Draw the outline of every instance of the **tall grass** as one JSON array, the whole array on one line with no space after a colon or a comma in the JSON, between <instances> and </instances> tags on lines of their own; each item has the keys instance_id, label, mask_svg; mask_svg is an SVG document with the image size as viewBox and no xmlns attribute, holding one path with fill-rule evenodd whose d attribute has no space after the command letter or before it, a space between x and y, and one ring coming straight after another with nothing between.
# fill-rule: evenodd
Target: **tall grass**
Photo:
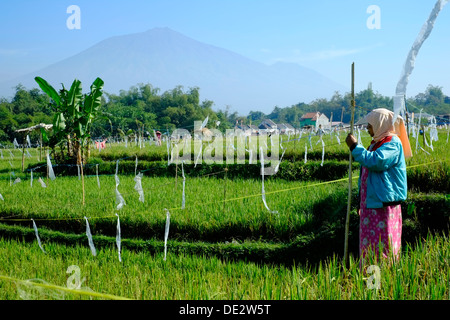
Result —
<instances>
[{"instance_id":1,"label":"tall grass","mask_svg":"<svg viewBox=\"0 0 450 320\"><path fill-rule=\"evenodd\" d=\"M182 177L144 177L142 181L146 202L140 203L134 187L133 174L121 175L118 189L124 197L127 204L120 211L116 210L114 171L100 176L100 190L95 176L85 177L86 205L82 206L81 180L76 176L58 176L54 182L41 175L48 186L42 189L37 180L40 175L36 173L31 188L29 172L21 173L21 152L13 149L14 158L4 150L0 165L0 192L5 200L0 202L0 217L21 220L7 222L31 226L30 219L35 219L39 227L80 234L85 232L84 216L88 216L93 235L115 236L116 212L120 215L123 238L162 238L166 216L165 207L171 211L170 239L193 242L203 240L224 242L252 240L256 242L300 246L304 236L314 229L339 222L341 212L345 212L347 188L347 181L313 186L314 181L289 181L275 178L265 180L266 197L269 208L280 213L274 214L266 209L261 199L261 179L224 179L223 173L213 176L186 179L186 208L181 210L182 188ZM338 258L332 256L317 266L258 264L244 260L229 261L210 255L199 256L181 252L169 255L165 262L160 254L139 251L123 250L123 263L118 262L116 248L100 247L97 257L93 257L87 246L70 246L49 242L45 244L47 254L43 254L38 245L0 238L0 274L22 279L41 279L64 287L68 276L66 272L68 265L78 265L86 279L84 285L95 291L136 299L395 299L449 299L449 241L447 236L430 236L414 245L409 243L404 248L401 261L393 265L380 263L381 275L381 288L377 290L367 288L368 275L360 268L358 259L351 256L349 269L344 271ZM132 147L114 146L100 152L93 150L93 156L112 161L125 157L148 157L147 161L166 160L165 147ZM420 151L409 160L407 166L449 159L449 147L445 142L446 133L440 132L440 140L434 143L434 152L425 147L430 154ZM434 164L410 170L418 178L414 188L419 190L424 180L448 176L449 164ZM304 145L307 140L283 143L290 153L285 161L303 161ZM324 137L329 154L348 157L348 149L344 144L345 135L341 134L341 144L333 143L332 137ZM0 299L20 299L16 284L0 280ZM309 155L321 158L321 144L313 137L313 150ZM29 150L33 158L25 158L26 165L39 165L36 150ZM435 187L440 194L445 194L447 185ZM68 299L84 298L71 294L63 294ZM366 146L371 139L363 133L363 142ZM61 298L48 292L46 299ZM22 182L12 184L18 176ZM35 291L35 299L43 293ZM412 138L411 143L414 151L415 142Z\"/></svg>"},{"instance_id":2,"label":"tall grass","mask_svg":"<svg viewBox=\"0 0 450 320\"><path fill-rule=\"evenodd\" d=\"M349 269L343 269L340 261L333 257L316 267L299 265L285 266L266 264L258 264L241 261L228 261L217 258L181 254L175 255L169 254L165 262L162 254L150 254L142 252L123 251L123 261L119 263L115 248L105 248L98 250L98 255L93 257L88 247L68 247L58 244L47 244L46 249L47 254L43 254L38 245L9 240L0 240L0 253L3 262L0 266L0 274L22 280L33 279L40 279L55 285L66 286L69 275L65 272L70 265L79 266L81 279L86 278L82 286L98 292L134 299L178 300L182 299L207 300L217 299L306 300L352 300L359 299L440 300L449 298L449 276L450 244L447 236L429 236L426 242L420 242L415 246L406 247L399 262L392 264L383 261L377 264L380 269L380 288L369 287L371 273L360 267L358 260L351 256ZM18 284L0 280L0 299L19 299ZM74 294L61 294L57 298L74 299L87 298ZM55 299L55 295L39 296L39 292L32 298L39 299Z\"/></svg>"}]
</instances>

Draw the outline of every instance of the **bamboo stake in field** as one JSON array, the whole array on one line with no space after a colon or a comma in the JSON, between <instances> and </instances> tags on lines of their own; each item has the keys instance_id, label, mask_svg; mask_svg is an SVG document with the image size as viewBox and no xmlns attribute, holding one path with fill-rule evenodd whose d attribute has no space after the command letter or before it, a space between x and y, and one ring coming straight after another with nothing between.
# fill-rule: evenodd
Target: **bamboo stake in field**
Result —
<instances>
[{"instance_id":1,"label":"bamboo stake in field","mask_svg":"<svg viewBox=\"0 0 450 320\"><path fill-rule=\"evenodd\" d=\"M178 160L176 163L175 181L175 189L177 189L177 185L178 177L177 172L178 174Z\"/></svg>"},{"instance_id":2,"label":"bamboo stake in field","mask_svg":"<svg viewBox=\"0 0 450 320\"><path fill-rule=\"evenodd\" d=\"M349 150L349 177L348 198L347 211L345 229L344 257L345 266L347 267L349 258L348 247L349 224L350 214L351 203L352 189L352 154ZM350 130L350 134L353 134L354 119L355 107L354 81L354 63L352 63L351 72L351 94L352 98L351 103L351 117Z\"/></svg>"},{"instance_id":3,"label":"bamboo stake in field","mask_svg":"<svg viewBox=\"0 0 450 320\"><path fill-rule=\"evenodd\" d=\"M225 213L225 209L226 195L226 191L227 177L228 167L227 167L223 170L225 171L224 176L224 193L223 210L223 214Z\"/></svg>"},{"instance_id":4,"label":"bamboo stake in field","mask_svg":"<svg viewBox=\"0 0 450 320\"><path fill-rule=\"evenodd\" d=\"M84 182L83 165L82 150L82 146L81 142L78 142L78 162L80 163L80 167L82 184L82 203L84 207L85 205L85 189Z\"/></svg>"},{"instance_id":5,"label":"bamboo stake in field","mask_svg":"<svg viewBox=\"0 0 450 320\"><path fill-rule=\"evenodd\" d=\"M25 153L24 155L25 148L26 138L24 133L23 139L22 154L22 172L24 172L24 163Z\"/></svg>"}]
</instances>

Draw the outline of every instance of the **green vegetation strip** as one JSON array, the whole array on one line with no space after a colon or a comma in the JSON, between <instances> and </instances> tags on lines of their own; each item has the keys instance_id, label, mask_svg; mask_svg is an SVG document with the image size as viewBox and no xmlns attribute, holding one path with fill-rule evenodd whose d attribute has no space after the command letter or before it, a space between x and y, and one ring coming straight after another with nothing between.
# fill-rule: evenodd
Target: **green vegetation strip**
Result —
<instances>
[{"instance_id":1,"label":"green vegetation strip","mask_svg":"<svg viewBox=\"0 0 450 320\"><path fill-rule=\"evenodd\" d=\"M6 276L0 275L0 280L10 281L23 284L27 286L35 286L47 289L54 290L62 291L74 294L83 295L102 298L106 299L119 300L130 300L130 299L113 295L100 293L97 292L87 291L79 289L70 289L66 287L58 286L49 284L39 283L17 279Z\"/></svg>"},{"instance_id":2,"label":"green vegetation strip","mask_svg":"<svg viewBox=\"0 0 450 320\"><path fill-rule=\"evenodd\" d=\"M113 247L100 249L95 257L86 246L66 246L51 242L46 243L46 254L42 253L37 244L0 238L0 254L3 262L0 266L0 274L16 279L47 280L62 287L69 282L71 274L67 272L69 266L79 266L82 289L97 292L107 292L111 295L142 300L212 300L216 299L235 300L425 300L446 300L450 298L450 244L447 236L429 236L413 245L404 246L401 259L393 265L383 261L370 261L362 268L351 254L348 269L343 269L341 261L333 255L316 266L256 264L252 262L238 261L224 261L220 258L202 255L178 254L169 254L164 262L162 253L136 252L124 249L121 263L117 258L117 251ZM23 293L30 299L84 299L78 294L59 295L25 288L16 283L0 281L0 299L19 299ZM370 264L379 269L379 275L366 269ZM99 297L91 297L95 299L103 299Z\"/></svg>"}]
</instances>

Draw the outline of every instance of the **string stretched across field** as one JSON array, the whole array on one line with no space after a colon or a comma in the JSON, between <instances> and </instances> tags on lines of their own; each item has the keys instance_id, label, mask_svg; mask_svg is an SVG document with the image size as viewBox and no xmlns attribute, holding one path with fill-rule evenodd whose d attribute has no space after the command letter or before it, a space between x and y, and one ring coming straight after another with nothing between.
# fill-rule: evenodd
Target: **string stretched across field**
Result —
<instances>
[{"instance_id":1,"label":"string stretched across field","mask_svg":"<svg viewBox=\"0 0 450 320\"><path fill-rule=\"evenodd\" d=\"M273 194L283 192L287 192L304 188L308 188L317 186L346 181L349 179L343 178L330 181L315 183L291 188L276 190L265 193L263 188L262 193L258 194L249 195L228 199L224 199L220 201L215 201L207 203L201 203L190 206L191 207L198 207L211 204L218 204L233 201L237 201L245 199L263 196L263 201L266 194ZM67 220L79 220L84 219L86 223L86 234L88 238L89 246L91 249L93 255L96 256L96 252L89 226L88 219L85 215L83 218L74 218L52 219L37 219L35 220L46 221L58 220L62 221ZM166 218L166 222L164 240L164 260L166 260L168 235L170 220L170 211L182 210L187 209L183 202L182 207L169 209L165 209L167 217ZM89 219L105 219L115 217L117 217L117 230L116 241L119 257L119 261L122 261L121 256L121 246L120 222L119 217L116 213L114 216L94 217ZM33 228L34 228L37 240L42 251L45 253L40 240L37 227L34 219L31 219L33 223ZM428 165L442 162L449 161L450 159L446 159L444 160L436 161L410 166L407 168L411 168ZM30 219L8 219L0 218L0 222L25 221L29 221ZM351 179L356 179L360 177L354 175ZM270 210L265 203L266 208Z\"/></svg>"},{"instance_id":2,"label":"string stretched across field","mask_svg":"<svg viewBox=\"0 0 450 320\"><path fill-rule=\"evenodd\" d=\"M47 289L61 291L78 295L82 295L101 298L105 299L116 300L131 300L131 299L119 296L108 294L100 293L92 291L87 291L80 289L72 289L52 284L42 283L33 282L28 280L23 280L7 276L0 275L0 280L9 281L22 284L28 286L34 286Z\"/></svg>"},{"instance_id":3,"label":"string stretched across field","mask_svg":"<svg viewBox=\"0 0 450 320\"><path fill-rule=\"evenodd\" d=\"M321 182L299 186L291 188L282 189L270 191L266 191L265 195L275 194L279 193L292 191L307 188L330 184L348 181L348 177L339 179ZM196 207L200 207L208 205L216 204L220 204L224 202L238 201L240 200L253 198L262 196L262 193L256 193L258 194L246 195L239 197L207 202L202 202L184 207L184 209ZM36 221L57 221L82 220L85 218L76 218L40 218L33 219ZM443 159L425 163L408 166L407 169L415 168L422 166L426 166L438 163L446 162L450 161L450 159ZM7 217L0 217L0 221L17 221L15 222L24 221L29 221L29 218L16 218L16 216L11 216ZM92 217L89 219L106 219L115 217L115 215L109 215L107 216L102 216ZM166 209L170 211L182 210L183 207L175 207ZM227 171L225 170L210 174L203 175L206 176L216 175ZM360 177L357 175L352 177L352 179L356 179ZM125 193L123 194L128 195L132 193ZM116 196L110 196L111 199ZM167 184L174 184L171 182ZM157 188L161 186L159 186L152 188ZM97 200L93 200L93 202ZM201 178L202 176L198 177Z\"/></svg>"}]
</instances>

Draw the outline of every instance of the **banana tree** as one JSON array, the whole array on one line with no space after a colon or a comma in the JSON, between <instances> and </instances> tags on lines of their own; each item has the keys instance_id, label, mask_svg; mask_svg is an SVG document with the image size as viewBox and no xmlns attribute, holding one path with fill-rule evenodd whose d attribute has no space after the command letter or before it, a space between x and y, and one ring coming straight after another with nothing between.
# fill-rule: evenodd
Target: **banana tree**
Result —
<instances>
[{"instance_id":1,"label":"banana tree","mask_svg":"<svg viewBox=\"0 0 450 320\"><path fill-rule=\"evenodd\" d=\"M90 88L91 90L89 94L82 94L82 86L81 81L75 79L68 91L63 84L59 94L47 81L40 77L34 78L40 87L52 100L51 106L55 113L53 120L53 135L50 140L50 145L55 153L55 147L59 146L61 150L61 157L63 158L64 144L67 144L68 155L70 158L77 157L77 163L83 162L82 157L79 160L79 154L85 146L89 145L87 142L90 137L90 132L94 121L100 113L101 99L103 92L103 87L104 83L102 79L98 78L94 81Z\"/></svg>"},{"instance_id":2,"label":"banana tree","mask_svg":"<svg viewBox=\"0 0 450 320\"><path fill-rule=\"evenodd\" d=\"M85 196L83 166L84 162L83 155L83 148L90 145L86 142L90 139L90 132L92 124L100 112L101 101L104 83L102 79L98 78L94 81L90 88L90 93L83 95L81 81L75 79L68 91L62 84L62 90L58 93L47 81L40 77L36 77L35 80L41 88L53 101L52 106L55 112L53 120L54 135L52 137L52 147L55 152L55 146L60 145L63 159L63 149L64 141L67 142L69 157L75 156L77 163L81 169L83 204L85 204Z\"/></svg>"}]
</instances>

